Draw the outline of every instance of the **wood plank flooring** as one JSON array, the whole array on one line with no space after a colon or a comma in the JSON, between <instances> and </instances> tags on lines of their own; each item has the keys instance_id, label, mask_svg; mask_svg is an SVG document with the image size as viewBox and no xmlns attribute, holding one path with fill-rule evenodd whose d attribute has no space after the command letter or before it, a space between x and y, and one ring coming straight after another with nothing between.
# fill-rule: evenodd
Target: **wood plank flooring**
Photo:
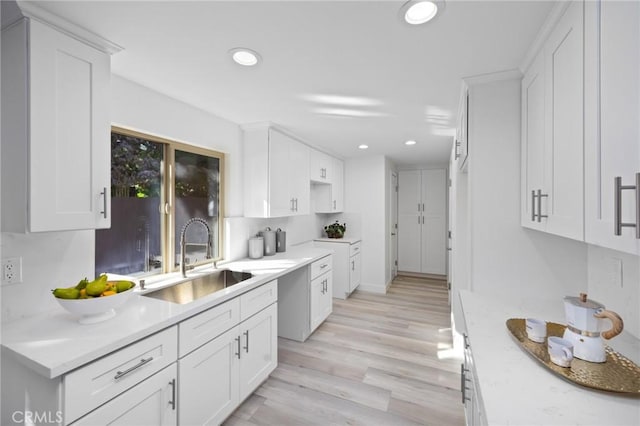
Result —
<instances>
[{"instance_id":1,"label":"wood plank flooring","mask_svg":"<svg viewBox=\"0 0 640 426\"><path fill-rule=\"evenodd\" d=\"M441 280L398 276L385 296L356 291L345 301L334 299L333 312L305 343L279 338L278 369L225 421L226 425L464 425L464 413L460 398L460 358L453 355L446 282Z\"/></svg>"}]
</instances>

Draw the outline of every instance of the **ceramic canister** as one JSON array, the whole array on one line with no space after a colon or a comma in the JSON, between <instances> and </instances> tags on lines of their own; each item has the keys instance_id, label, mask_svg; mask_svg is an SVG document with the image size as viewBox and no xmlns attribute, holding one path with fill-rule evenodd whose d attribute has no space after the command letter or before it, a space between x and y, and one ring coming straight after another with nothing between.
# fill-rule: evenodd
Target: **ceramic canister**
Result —
<instances>
[{"instance_id":1,"label":"ceramic canister","mask_svg":"<svg viewBox=\"0 0 640 426\"><path fill-rule=\"evenodd\" d=\"M276 232L276 251L279 252L285 252L286 250L286 232L281 230L279 227Z\"/></svg>"},{"instance_id":2,"label":"ceramic canister","mask_svg":"<svg viewBox=\"0 0 640 426\"><path fill-rule=\"evenodd\" d=\"M263 257L264 249L264 241L263 237L259 236L249 238L249 258L254 259L258 259Z\"/></svg>"},{"instance_id":3,"label":"ceramic canister","mask_svg":"<svg viewBox=\"0 0 640 426\"><path fill-rule=\"evenodd\" d=\"M261 231L261 235L264 239L264 255L268 256L276 254L276 232L271 230L271 229L267 227L265 231Z\"/></svg>"}]
</instances>

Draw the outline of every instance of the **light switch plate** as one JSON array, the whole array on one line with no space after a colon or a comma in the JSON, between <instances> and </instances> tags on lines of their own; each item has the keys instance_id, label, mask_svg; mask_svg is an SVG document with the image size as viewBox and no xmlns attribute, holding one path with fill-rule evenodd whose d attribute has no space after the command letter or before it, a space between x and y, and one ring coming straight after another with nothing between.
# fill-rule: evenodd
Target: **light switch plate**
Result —
<instances>
[{"instance_id":1,"label":"light switch plate","mask_svg":"<svg viewBox=\"0 0 640 426\"><path fill-rule=\"evenodd\" d=\"M609 280L614 287L619 288L623 288L623 264L622 259L612 257L609 260Z\"/></svg>"}]
</instances>

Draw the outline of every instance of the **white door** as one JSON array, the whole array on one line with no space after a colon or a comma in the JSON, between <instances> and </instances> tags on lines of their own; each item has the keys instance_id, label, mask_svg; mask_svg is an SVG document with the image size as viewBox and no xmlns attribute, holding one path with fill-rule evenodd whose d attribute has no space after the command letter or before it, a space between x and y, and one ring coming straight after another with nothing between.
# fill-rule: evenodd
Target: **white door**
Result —
<instances>
[{"instance_id":1,"label":"white door","mask_svg":"<svg viewBox=\"0 0 640 426\"><path fill-rule=\"evenodd\" d=\"M522 83L522 123L521 162L522 166L521 199L521 226L537 229L543 229L546 224L538 214L537 209L539 205L538 192L543 190L544 182L545 102L544 67L544 56L541 52L536 58L524 76Z\"/></svg>"},{"instance_id":2,"label":"white door","mask_svg":"<svg viewBox=\"0 0 640 426\"><path fill-rule=\"evenodd\" d=\"M332 166L332 180L331 189L333 201L333 212L342 212L344 209L344 163L342 160L334 158Z\"/></svg>"},{"instance_id":3,"label":"white door","mask_svg":"<svg viewBox=\"0 0 640 426\"><path fill-rule=\"evenodd\" d=\"M110 228L110 123L108 107L109 103L110 59L108 55L35 20L30 20L30 114L29 179L30 191L29 196L30 232L63 230Z\"/></svg>"},{"instance_id":4,"label":"white door","mask_svg":"<svg viewBox=\"0 0 640 426\"><path fill-rule=\"evenodd\" d=\"M636 186L636 173L640 172L640 67L640 3L636 1L624 2L603 1L599 2L587 2L585 7L586 19L585 36L586 40L585 97L585 147L585 172L586 186L585 237L587 242L634 254L640 254L640 240L636 238L636 229L632 227L623 227L617 236L615 230L616 207L614 189L615 178L619 177L623 186ZM621 190L621 223L635 223L637 201L633 190Z\"/></svg>"},{"instance_id":5,"label":"white door","mask_svg":"<svg viewBox=\"0 0 640 426\"><path fill-rule=\"evenodd\" d=\"M274 217L289 216L293 214L294 208L294 202L290 184L291 168L289 153L289 140L287 136L275 130L269 129L269 180L268 184L269 192L269 216Z\"/></svg>"},{"instance_id":6,"label":"white door","mask_svg":"<svg viewBox=\"0 0 640 426\"><path fill-rule=\"evenodd\" d=\"M422 197L422 240L421 245L422 249L421 266L420 272L425 273L442 275L446 274L446 246L447 240L446 217L446 170L442 169L422 170Z\"/></svg>"},{"instance_id":7,"label":"white door","mask_svg":"<svg viewBox=\"0 0 640 426\"><path fill-rule=\"evenodd\" d=\"M549 196L541 198L542 210L548 217L546 221L546 231L558 235L583 241L584 237L583 167L583 89L583 2L577 1L571 4L551 34L544 48L545 61L546 103L547 122L545 143L545 193Z\"/></svg>"},{"instance_id":8,"label":"white door","mask_svg":"<svg viewBox=\"0 0 640 426\"><path fill-rule=\"evenodd\" d=\"M183 425L190 425L219 424L234 410L239 403L239 367L240 363L238 357L240 353L240 330L237 326L179 360L180 375L179 386L179 399L180 403L179 418L179 423Z\"/></svg>"},{"instance_id":9,"label":"white door","mask_svg":"<svg viewBox=\"0 0 640 426\"><path fill-rule=\"evenodd\" d=\"M91 412L74 423L79 426L85 425L89 426L100 425L115 425L128 426L132 425L145 426L168 426L177 424L177 368L175 362L164 369L138 384L122 394Z\"/></svg>"},{"instance_id":10,"label":"white door","mask_svg":"<svg viewBox=\"0 0 640 426\"><path fill-rule=\"evenodd\" d=\"M240 401L242 401L262 383L277 366L277 302L268 307L241 323L240 382Z\"/></svg>"},{"instance_id":11,"label":"white door","mask_svg":"<svg viewBox=\"0 0 640 426\"><path fill-rule=\"evenodd\" d=\"M421 173L418 169L408 171L400 171L398 175L398 270L406 272L421 272L421 239L422 219L421 215L422 203L420 198L421 194Z\"/></svg>"},{"instance_id":12,"label":"white door","mask_svg":"<svg viewBox=\"0 0 640 426\"><path fill-rule=\"evenodd\" d=\"M389 193L391 193L389 211L389 227L390 231L389 248L390 255L389 258L389 269L391 272L391 281L397 276L398 266L398 240L397 235L398 229L398 175L394 171L391 175Z\"/></svg>"}]
</instances>

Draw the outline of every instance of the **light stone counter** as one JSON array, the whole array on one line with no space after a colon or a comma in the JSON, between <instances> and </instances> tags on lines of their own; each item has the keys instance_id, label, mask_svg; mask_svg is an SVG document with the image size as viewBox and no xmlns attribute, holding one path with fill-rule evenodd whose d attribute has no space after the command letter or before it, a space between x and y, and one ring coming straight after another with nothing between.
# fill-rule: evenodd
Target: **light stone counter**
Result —
<instances>
[{"instance_id":1,"label":"light stone counter","mask_svg":"<svg viewBox=\"0 0 640 426\"><path fill-rule=\"evenodd\" d=\"M468 335L488 425L629 425L640 425L640 395L633 397L590 389L565 380L549 371L528 355L512 337L505 324L507 319L533 317L558 323L565 324L562 300L528 300L515 303L477 295L467 291L461 291L460 296ZM628 358L640 365L640 340L624 332L606 343Z\"/></svg>"},{"instance_id":2,"label":"light stone counter","mask_svg":"<svg viewBox=\"0 0 640 426\"><path fill-rule=\"evenodd\" d=\"M117 316L107 321L90 325L80 325L76 318L61 307L36 316L8 323L2 324L2 356L12 357L22 364L48 378L57 377L109 353L175 324L198 313L217 305L330 254L329 250L319 249L309 245L290 248L285 252L255 260L245 259L217 266L237 271L251 272L255 277L187 304L182 305L142 296L139 289L125 305L116 310ZM147 286L151 290L165 286L166 282L150 279ZM195 276L207 273L211 267L188 272L188 276Z\"/></svg>"}]
</instances>

